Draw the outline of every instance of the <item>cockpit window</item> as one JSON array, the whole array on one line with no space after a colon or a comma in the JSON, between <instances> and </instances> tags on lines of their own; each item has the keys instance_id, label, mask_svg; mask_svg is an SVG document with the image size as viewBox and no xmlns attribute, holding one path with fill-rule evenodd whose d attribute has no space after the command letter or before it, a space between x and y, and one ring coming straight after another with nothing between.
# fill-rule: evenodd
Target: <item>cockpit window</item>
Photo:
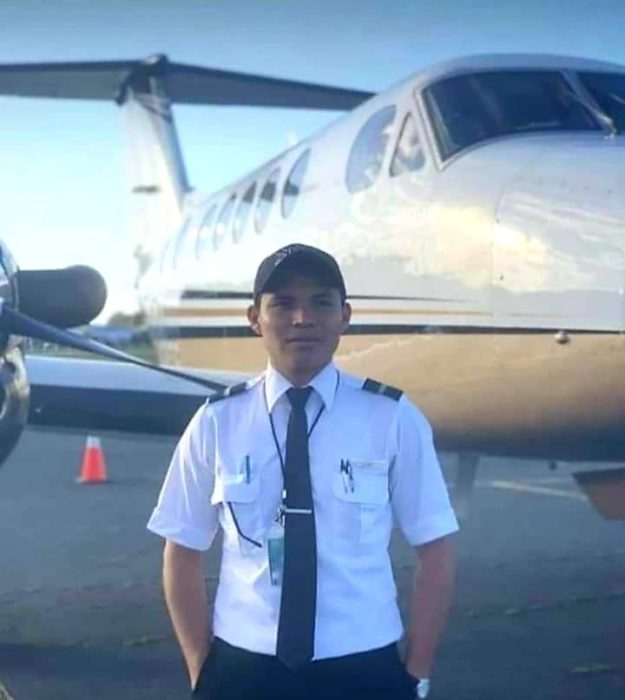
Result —
<instances>
[{"instance_id":1,"label":"cockpit window","mask_svg":"<svg viewBox=\"0 0 625 700\"><path fill-rule=\"evenodd\" d=\"M446 79L430 86L423 93L442 159L446 159L465 148L481 141L505 135L551 131L584 131L601 130L601 126L561 74L553 71L499 71L470 74Z\"/></svg>"},{"instance_id":2,"label":"cockpit window","mask_svg":"<svg viewBox=\"0 0 625 700\"><path fill-rule=\"evenodd\" d=\"M625 131L625 74L593 73L580 73L579 77L581 81L600 107L610 118L617 131L621 133Z\"/></svg>"}]
</instances>

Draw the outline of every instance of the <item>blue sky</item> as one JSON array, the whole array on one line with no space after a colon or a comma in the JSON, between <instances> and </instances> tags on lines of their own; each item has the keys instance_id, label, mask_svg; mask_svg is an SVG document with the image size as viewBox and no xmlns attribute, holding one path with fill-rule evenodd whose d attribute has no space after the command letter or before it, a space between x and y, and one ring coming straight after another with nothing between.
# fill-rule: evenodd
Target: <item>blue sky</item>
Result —
<instances>
[{"instance_id":1,"label":"blue sky","mask_svg":"<svg viewBox=\"0 0 625 700\"><path fill-rule=\"evenodd\" d=\"M379 91L437 60L476 53L529 51L578 55L625 63L625 0L422 0L84 0L0 0L0 63L138 58L164 52L175 61ZM0 98L0 237L10 246L22 268L62 266L82 262L97 267L107 279L110 300L106 312L135 309L130 198L124 176L124 143L120 113L113 104ZM336 116L322 113L234 108L186 107L174 111L191 184L201 191L214 191L276 154L296 137L303 138Z\"/></svg>"}]
</instances>

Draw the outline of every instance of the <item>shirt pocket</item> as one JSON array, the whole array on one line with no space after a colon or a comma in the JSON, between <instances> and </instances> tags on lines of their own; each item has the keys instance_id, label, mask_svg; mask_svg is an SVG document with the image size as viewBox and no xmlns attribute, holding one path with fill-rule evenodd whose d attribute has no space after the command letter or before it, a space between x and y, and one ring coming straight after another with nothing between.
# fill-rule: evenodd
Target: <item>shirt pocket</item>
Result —
<instances>
[{"instance_id":1,"label":"shirt pocket","mask_svg":"<svg viewBox=\"0 0 625 700\"><path fill-rule=\"evenodd\" d=\"M346 467L338 466L332 476L332 491L334 498L334 530L338 543L345 545L367 545L386 541L387 535L385 523L388 519L389 501L389 462L385 460L345 460Z\"/></svg>"},{"instance_id":2,"label":"shirt pocket","mask_svg":"<svg viewBox=\"0 0 625 700\"><path fill-rule=\"evenodd\" d=\"M262 549L262 540L263 534L261 506L260 501L261 484L260 473L253 463L243 463L243 468L233 469L229 465L219 464L217 470L213 492L211 496L211 504L221 506L221 523L224 534L224 546L232 548L238 547L243 556L252 556Z\"/></svg>"}]
</instances>

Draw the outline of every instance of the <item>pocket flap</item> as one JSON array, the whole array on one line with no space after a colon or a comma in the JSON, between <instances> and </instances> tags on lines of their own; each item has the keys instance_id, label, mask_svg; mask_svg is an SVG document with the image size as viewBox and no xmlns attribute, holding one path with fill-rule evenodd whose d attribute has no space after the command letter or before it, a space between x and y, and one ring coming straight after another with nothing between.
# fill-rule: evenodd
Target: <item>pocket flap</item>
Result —
<instances>
[{"instance_id":1,"label":"pocket flap","mask_svg":"<svg viewBox=\"0 0 625 700\"><path fill-rule=\"evenodd\" d=\"M333 474L333 481L332 485L333 493L336 497L344 501L365 504L381 505L387 502L389 497L388 486L387 469L368 470L354 467L353 472L353 481L350 483L341 472Z\"/></svg>"},{"instance_id":2,"label":"pocket flap","mask_svg":"<svg viewBox=\"0 0 625 700\"><path fill-rule=\"evenodd\" d=\"M248 482L243 475L229 478L218 477L215 482L214 489L211 498L211 504L231 502L236 503L249 503L254 502L258 498L260 490L260 480L257 476Z\"/></svg>"}]
</instances>

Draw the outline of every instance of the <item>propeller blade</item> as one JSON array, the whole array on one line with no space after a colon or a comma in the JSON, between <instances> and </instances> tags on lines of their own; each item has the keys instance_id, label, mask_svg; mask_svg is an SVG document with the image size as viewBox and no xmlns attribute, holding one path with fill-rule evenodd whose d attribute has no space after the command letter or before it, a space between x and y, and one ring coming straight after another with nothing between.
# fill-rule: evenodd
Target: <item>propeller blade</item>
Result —
<instances>
[{"instance_id":1,"label":"propeller blade","mask_svg":"<svg viewBox=\"0 0 625 700\"><path fill-rule=\"evenodd\" d=\"M229 385L170 368L159 366L110 347L104 344L63 329L55 327L18 311L6 303L0 303L0 330L15 335L32 338L88 352L112 359L133 364L157 371L165 374L193 382L212 390L220 390L225 388ZM63 316L59 311L59 317Z\"/></svg>"}]
</instances>

